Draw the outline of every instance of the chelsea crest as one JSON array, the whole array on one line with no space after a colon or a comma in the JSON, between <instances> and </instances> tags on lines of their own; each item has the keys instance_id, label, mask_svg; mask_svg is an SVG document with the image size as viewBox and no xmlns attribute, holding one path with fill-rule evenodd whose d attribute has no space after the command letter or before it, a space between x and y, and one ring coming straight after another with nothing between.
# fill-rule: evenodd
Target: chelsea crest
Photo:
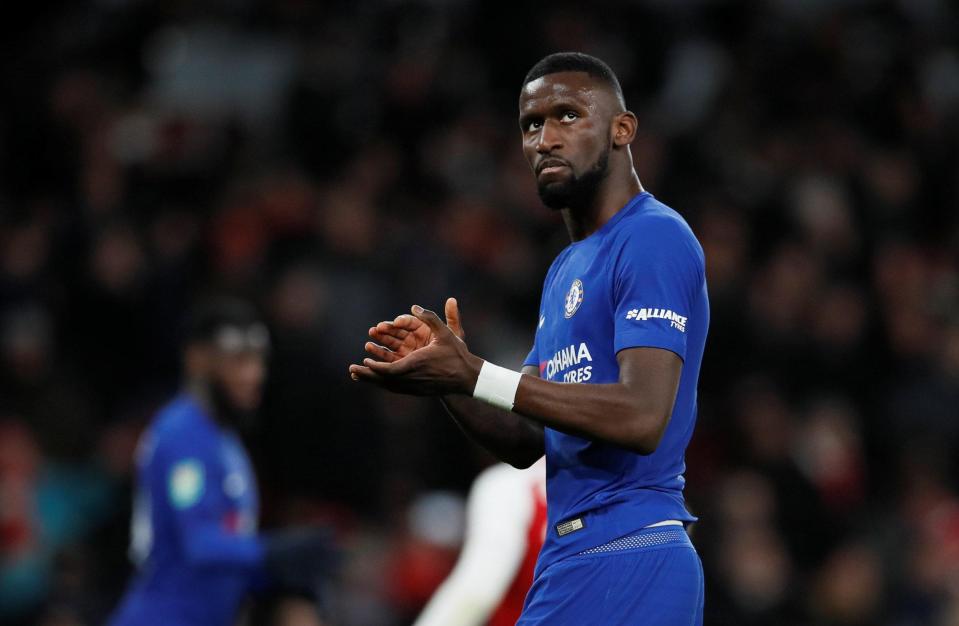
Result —
<instances>
[{"instance_id":1,"label":"chelsea crest","mask_svg":"<svg viewBox=\"0 0 959 626\"><path fill-rule=\"evenodd\" d=\"M584 295L583 285L580 279L575 279L572 284L565 300L564 312L567 319L572 317L579 308L583 301Z\"/></svg>"}]
</instances>

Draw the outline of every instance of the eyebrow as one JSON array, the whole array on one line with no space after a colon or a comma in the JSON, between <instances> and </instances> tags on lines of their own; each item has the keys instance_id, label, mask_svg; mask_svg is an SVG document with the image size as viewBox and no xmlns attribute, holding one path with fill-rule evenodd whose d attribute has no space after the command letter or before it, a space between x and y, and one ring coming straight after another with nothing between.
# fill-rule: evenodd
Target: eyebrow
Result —
<instances>
[{"instance_id":1,"label":"eyebrow","mask_svg":"<svg viewBox=\"0 0 959 626\"><path fill-rule=\"evenodd\" d=\"M528 113L526 114L521 114L519 118L519 126L523 129L529 126L532 121L542 118L539 114Z\"/></svg>"},{"instance_id":2,"label":"eyebrow","mask_svg":"<svg viewBox=\"0 0 959 626\"><path fill-rule=\"evenodd\" d=\"M520 126L525 128L529 122L537 119L541 119L551 114L561 114L568 110L584 111L588 112L589 107L573 98L567 95L556 97L544 107L545 113L539 112L532 112L521 113L519 120Z\"/></svg>"}]
</instances>

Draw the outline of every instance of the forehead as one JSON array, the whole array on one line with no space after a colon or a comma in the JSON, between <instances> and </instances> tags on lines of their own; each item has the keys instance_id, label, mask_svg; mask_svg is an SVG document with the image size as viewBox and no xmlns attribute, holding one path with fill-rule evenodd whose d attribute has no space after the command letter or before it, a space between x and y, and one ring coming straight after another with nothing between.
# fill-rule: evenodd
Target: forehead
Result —
<instances>
[{"instance_id":1,"label":"forehead","mask_svg":"<svg viewBox=\"0 0 959 626\"><path fill-rule=\"evenodd\" d=\"M607 90L602 83L585 72L561 72L546 75L531 81L525 85L521 91L519 102L520 114L561 102L574 102L586 107L591 107L602 102L607 94Z\"/></svg>"},{"instance_id":2,"label":"forehead","mask_svg":"<svg viewBox=\"0 0 959 626\"><path fill-rule=\"evenodd\" d=\"M268 354L265 350L259 349L249 348L234 352L214 351L214 364L222 371L234 371L238 368L242 368L248 364L255 363L262 365L266 365L268 358Z\"/></svg>"}]
</instances>

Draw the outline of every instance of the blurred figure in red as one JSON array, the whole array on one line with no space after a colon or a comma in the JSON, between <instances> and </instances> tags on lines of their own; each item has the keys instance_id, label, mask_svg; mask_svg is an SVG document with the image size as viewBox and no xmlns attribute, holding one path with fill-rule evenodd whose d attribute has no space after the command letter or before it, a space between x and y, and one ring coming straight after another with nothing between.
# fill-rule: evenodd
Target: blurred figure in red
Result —
<instances>
[{"instance_id":1,"label":"blurred figure in red","mask_svg":"<svg viewBox=\"0 0 959 626\"><path fill-rule=\"evenodd\" d=\"M496 464L483 471L474 482L467 505L467 535L458 561L452 573L438 590L417 620L414 626L508 626L515 624L521 614L525 598L532 582L536 560L544 539L546 526L545 457L527 469L519 470L505 464Z\"/></svg>"}]
</instances>

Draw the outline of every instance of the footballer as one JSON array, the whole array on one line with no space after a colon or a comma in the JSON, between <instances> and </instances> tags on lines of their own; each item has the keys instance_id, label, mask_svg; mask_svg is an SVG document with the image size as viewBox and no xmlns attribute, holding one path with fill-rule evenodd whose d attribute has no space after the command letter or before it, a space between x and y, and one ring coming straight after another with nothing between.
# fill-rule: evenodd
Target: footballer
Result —
<instances>
[{"instance_id":1,"label":"footballer","mask_svg":"<svg viewBox=\"0 0 959 626\"><path fill-rule=\"evenodd\" d=\"M422 307L370 329L369 357L349 368L352 378L398 393L439 396L465 432L506 463L525 468L546 454L548 526L518 626L583 624L669 626L701 625L704 596L702 564L685 530L696 518L684 507L684 455L696 422L698 377L710 318L703 250L684 218L642 188L629 150L637 131L637 117L627 109L618 79L603 61L581 53L556 53L537 62L524 78L519 99L519 122L523 147L544 205L561 213L572 242L553 261L544 281L536 333L522 371L513 371L486 361L468 350L456 300L446 301L446 323Z\"/></svg>"}]
</instances>

